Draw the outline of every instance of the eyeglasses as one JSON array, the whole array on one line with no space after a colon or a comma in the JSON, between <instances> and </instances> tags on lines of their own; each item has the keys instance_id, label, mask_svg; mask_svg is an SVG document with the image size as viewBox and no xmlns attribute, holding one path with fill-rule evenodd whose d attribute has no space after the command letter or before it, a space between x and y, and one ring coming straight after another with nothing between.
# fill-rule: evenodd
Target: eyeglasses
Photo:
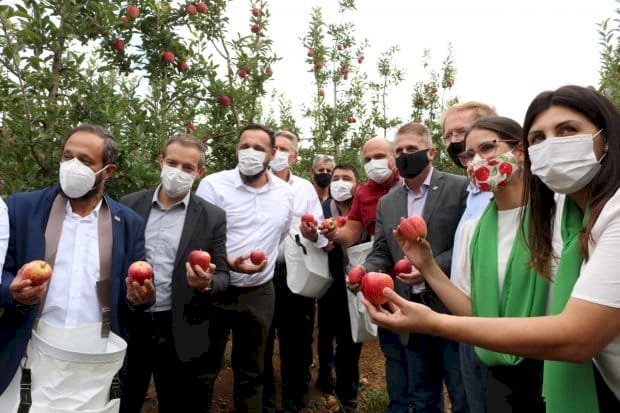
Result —
<instances>
[{"instance_id":1,"label":"eyeglasses","mask_svg":"<svg viewBox=\"0 0 620 413\"><path fill-rule=\"evenodd\" d=\"M443 136L444 144L448 145L452 142L452 138L455 138L461 136L461 137L465 135L467 131L467 129L466 128L462 128L447 133Z\"/></svg>"},{"instance_id":2,"label":"eyeglasses","mask_svg":"<svg viewBox=\"0 0 620 413\"><path fill-rule=\"evenodd\" d=\"M484 142L479 145L476 151L472 149L467 150L457 155L460 162L464 165L469 164L474 158L477 153L481 158L491 158L496 156L498 145L499 147L499 142L511 143L516 145L517 141L511 140L505 140L496 139Z\"/></svg>"}]
</instances>

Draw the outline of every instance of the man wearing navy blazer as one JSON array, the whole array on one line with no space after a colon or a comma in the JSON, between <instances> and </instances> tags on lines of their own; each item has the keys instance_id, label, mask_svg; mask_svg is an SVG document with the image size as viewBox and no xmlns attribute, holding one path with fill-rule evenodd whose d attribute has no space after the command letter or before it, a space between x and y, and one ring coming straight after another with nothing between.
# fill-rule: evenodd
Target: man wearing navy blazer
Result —
<instances>
[{"instance_id":1,"label":"man wearing navy blazer","mask_svg":"<svg viewBox=\"0 0 620 413\"><path fill-rule=\"evenodd\" d=\"M153 265L157 302L147 311L133 314L130 325L126 372L121 405L122 413L140 413L152 375L154 379L160 413L184 411L200 412L207 410L203 400L206 390L205 373L208 369L206 356L209 346L209 320L219 293L227 289L231 281L226 256L226 214L222 209L191 193L192 184L205 172L205 149L203 143L191 135L177 133L166 141L160 157L161 183L157 188L133 193L122 198L121 202L134 210L146 220L145 235L147 261ZM207 251L211 257L211 267L205 270L198 266L191 268L187 258L193 250Z\"/></svg>"},{"instance_id":2,"label":"man wearing navy blazer","mask_svg":"<svg viewBox=\"0 0 620 413\"><path fill-rule=\"evenodd\" d=\"M70 131L64 143L59 172L60 186L12 195L8 200L10 227L10 239L0 287L0 305L4 310L0 323L0 407L3 397L12 397L9 390L19 390L20 362L24 354L37 316L53 325L64 327L75 327L102 320L95 289L96 279L93 275L99 273L99 254L91 237L97 236L97 218L103 204L107 205L110 214L112 235L112 248L110 268L110 288L111 330L122 337L126 337L127 317L130 312L143 309L154 302L154 287L148 280L142 286L126 278L128 267L132 262L144 259L144 221L130 209L114 201L104 194L104 183L115 173L118 150L110 131L95 125L81 125ZM53 204L57 197L63 205L60 216L63 220L52 279L36 288L22 276L23 265L33 260L44 260L46 256L46 228ZM75 277L79 277L80 289L74 290ZM46 289L47 293L44 308L39 308Z\"/></svg>"}]
</instances>

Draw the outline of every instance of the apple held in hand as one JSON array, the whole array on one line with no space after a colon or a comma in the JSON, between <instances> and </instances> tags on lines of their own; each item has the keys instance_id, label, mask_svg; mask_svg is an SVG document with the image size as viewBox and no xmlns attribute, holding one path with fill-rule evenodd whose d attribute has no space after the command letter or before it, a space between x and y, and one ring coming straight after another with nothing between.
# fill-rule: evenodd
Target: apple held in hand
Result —
<instances>
[{"instance_id":1,"label":"apple held in hand","mask_svg":"<svg viewBox=\"0 0 620 413\"><path fill-rule=\"evenodd\" d=\"M339 216L335 218L336 227L340 228L343 227L344 227L347 221L347 217L345 216Z\"/></svg>"},{"instance_id":2,"label":"apple held in hand","mask_svg":"<svg viewBox=\"0 0 620 413\"><path fill-rule=\"evenodd\" d=\"M316 227L318 223L317 221L311 213L307 213L302 216L301 221L306 223L310 225L311 226Z\"/></svg>"},{"instance_id":3,"label":"apple held in hand","mask_svg":"<svg viewBox=\"0 0 620 413\"><path fill-rule=\"evenodd\" d=\"M50 265L46 262L42 260L37 260L27 263L24 267L22 273L22 278L31 280L31 286L38 286L44 283L50 279L52 274L52 269Z\"/></svg>"},{"instance_id":4,"label":"apple held in hand","mask_svg":"<svg viewBox=\"0 0 620 413\"><path fill-rule=\"evenodd\" d=\"M384 288L394 289L394 283L392 278L388 274L375 272L368 272L363 278L361 288L364 297L373 304L378 305L386 304L387 299L383 294Z\"/></svg>"},{"instance_id":5,"label":"apple held in hand","mask_svg":"<svg viewBox=\"0 0 620 413\"><path fill-rule=\"evenodd\" d=\"M250 260L254 265L258 265L262 263L266 258L266 257L265 253L261 250L259 249L255 249L257 250L252 251L250 255Z\"/></svg>"},{"instance_id":6,"label":"apple held in hand","mask_svg":"<svg viewBox=\"0 0 620 413\"><path fill-rule=\"evenodd\" d=\"M200 250L194 250L190 252L188 257L189 263L193 270L196 266L200 267L204 271L208 271L211 262L211 258L210 254L206 251Z\"/></svg>"},{"instance_id":7,"label":"apple held in hand","mask_svg":"<svg viewBox=\"0 0 620 413\"><path fill-rule=\"evenodd\" d=\"M143 285L145 280L152 278L153 274L153 269L150 264L145 261L136 261L129 266L128 273L129 278L133 281L137 282L141 285Z\"/></svg>"},{"instance_id":8,"label":"apple held in hand","mask_svg":"<svg viewBox=\"0 0 620 413\"><path fill-rule=\"evenodd\" d=\"M331 219L327 219L323 220L320 226L321 229L324 230L331 230L336 228L336 224L335 220Z\"/></svg>"},{"instance_id":9,"label":"apple held in hand","mask_svg":"<svg viewBox=\"0 0 620 413\"><path fill-rule=\"evenodd\" d=\"M410 262L407 259L403 258L395 263L394 268L394 273L397 274L408 274L412 272L412 266Z\"/></svg>"},{"instance_id":10,"label":"apple held in hand","mask_svg":"<svg viewBox=\"0 0 620 413\"><path fill-rule=\"evenodd\" d=\"M361 265L357 265L351 268L350 268L348 272L347 273L347 280L349 284L359 284L362 280L364 276L366 273L365 268Z\"/></svg>"},{"instance_id":11,"label":"apple held in hand","mask_svg":"<svg viewBox=\"0 0 620 413\"><path fill-rule=\"evenodd\" d=\"M426 223L423 218L417 215L412 215L407 218L402 220L398 228L401 234L407 239L411 241L415 241L421 238L425 238L427 234L427 227Z\"/></svg>"}]
</instances>

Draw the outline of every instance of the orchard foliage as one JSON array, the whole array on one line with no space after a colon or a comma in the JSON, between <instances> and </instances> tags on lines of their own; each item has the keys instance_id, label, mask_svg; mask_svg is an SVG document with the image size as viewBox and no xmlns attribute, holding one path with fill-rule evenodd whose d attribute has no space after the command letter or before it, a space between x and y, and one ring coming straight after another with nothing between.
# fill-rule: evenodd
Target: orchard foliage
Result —
<instances>
[{"instance_id":1,"label":"orchard foliage","mask_svg":"<svg viewBox=\"0 0 620 413\"><path fill-rule=\"evenodd\" d=\"M614 103L617 108L620 108L620 7L615 10L615 18L610 18L603 21L599 27L600 44L602 48L601 59L600 78L600 91L610 99ZM616 0L618 6L620 6L620 0Z\"/></svg>"}]
</instances>

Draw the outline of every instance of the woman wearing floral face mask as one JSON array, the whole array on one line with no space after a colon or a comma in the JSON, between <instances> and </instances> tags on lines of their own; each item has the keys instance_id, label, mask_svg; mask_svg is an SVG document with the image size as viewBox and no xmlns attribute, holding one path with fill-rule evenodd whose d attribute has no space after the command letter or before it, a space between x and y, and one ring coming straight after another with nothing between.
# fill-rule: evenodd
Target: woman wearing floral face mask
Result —
<instances>
[{"instance_id":1,"label":"woman wearing floral face mask","mask_svg":"<svg viewBox=\"0 0 620 413\"><path fill-rule=\"evenodd\" d=\"M531 103L524 122L525 178L525 192L530 197L529 217L525 219L531 229L527 241L534 269L552 279L552 268L557 265L551 297L550 316L530 318L461 318L433 313L427 309L388 293L392 314L386 314L369 305L373 319L381 325L398 330L419 330L468 342L496 351L545 360L543 392L548 412L620 412L620 279L617 274L620 263L620 122L620 114L610 101L591 89L574 86L566 86L552 92L543 92ZM415 260L415 255L424 248L424 242L410 242L400 239L408 257ZM552 241L559 230L563 246L556 263ZM556 201L555 192L568 195Z\"/></svg>"}]
</instances>

